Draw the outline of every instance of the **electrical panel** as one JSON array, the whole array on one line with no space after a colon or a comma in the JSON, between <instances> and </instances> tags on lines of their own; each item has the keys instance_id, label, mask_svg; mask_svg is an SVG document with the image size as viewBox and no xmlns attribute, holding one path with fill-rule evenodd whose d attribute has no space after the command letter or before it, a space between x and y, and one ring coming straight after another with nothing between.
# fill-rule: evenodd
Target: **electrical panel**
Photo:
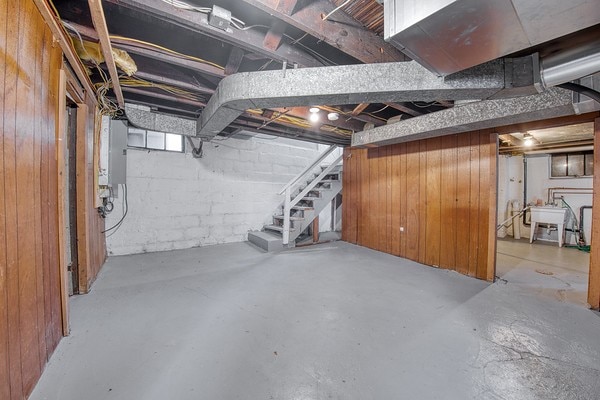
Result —
<instances>
[{"instance_id":1,"label":"electrical panel","mask_svg":"<svg viewBox=\"0 0 600 400\"><path fill-rule=\"evenodd\" d=\"M111 120L110 125L109 169L108 174L108 184L114 187L120 184L126 184L126 167L127 137L128 128L126 121L116 120Z\"/></svg>"}]
</instances>

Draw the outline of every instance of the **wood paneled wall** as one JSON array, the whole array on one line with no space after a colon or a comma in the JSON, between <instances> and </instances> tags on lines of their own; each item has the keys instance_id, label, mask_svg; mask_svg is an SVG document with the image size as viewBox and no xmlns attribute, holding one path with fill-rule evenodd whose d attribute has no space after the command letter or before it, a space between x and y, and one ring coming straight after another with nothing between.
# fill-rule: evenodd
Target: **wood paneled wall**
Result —
<instances>
[{"instance_id":1,"label":"wood paneled wall","mask_svg":"<svg viewBox=\"0 0 600 400\"><path fill-rule=\"evenodd\" d=\"M344 187L343 230L342 234L343 240L433 266L448 269L489 281L493 280L495 265L496 185L496 171L497 135L486 130L368 149L347 148L345 152L343 181Z\"/></svg>"},{"instance_id":2,"label":"wood paneled wall","mask_svg":"<svg viewBox=\"0 0 600 400\"><path fill-rule=\"evenodd\" d=\"M32 0L0 1L0 167L0 399L24 399L31 392L47 361L61 339L63 317L61 307L58 236L60 227L58 216L59 201L57 146L57 122L59 118L58 99L66 94L59 92L59 73L62 63L62 53ZM99 253L104 253L104 239L99 229L92 237L94 271L101 265ZM91 218L91 231L97 223Z\"/></svg>"},{"instance_id":3,"label":"wood paneled wall","mask_svg":"<svg viewBox=\"0 0 600 400\"><path fill-rule=\"evenodd\" d=\"M95 150L94 143L99 143L101 115L97 114L93 104L89 99L85 104L80 104L78 109L77 134L77 192L78 210L77 223L79 274L79 290L82 294L88 292L106 259L105 236L102 232L104 228L104 221L96 210L95 175L97 158L94 157Z\"/></svg>"}]
</instances>

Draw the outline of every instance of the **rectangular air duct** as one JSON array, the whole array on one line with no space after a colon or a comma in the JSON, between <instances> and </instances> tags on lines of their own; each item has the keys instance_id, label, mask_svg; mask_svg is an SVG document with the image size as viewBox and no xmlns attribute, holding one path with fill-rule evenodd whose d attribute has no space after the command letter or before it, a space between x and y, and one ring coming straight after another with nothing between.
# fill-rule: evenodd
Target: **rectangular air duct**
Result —
<instances>
[{"instance_id":1,"label":"rectangular air duct","mask_svg":"<svg viewBox=\"0 0 600 400\"><path fill-rule=\"evenodd\" d=\"M409 56L431 71L441 76L445 76L506 55L520 51L592 26L600 23L600 8L596 0L430 0L384 0L385 39Z\"/></svg>"}]
</instances>

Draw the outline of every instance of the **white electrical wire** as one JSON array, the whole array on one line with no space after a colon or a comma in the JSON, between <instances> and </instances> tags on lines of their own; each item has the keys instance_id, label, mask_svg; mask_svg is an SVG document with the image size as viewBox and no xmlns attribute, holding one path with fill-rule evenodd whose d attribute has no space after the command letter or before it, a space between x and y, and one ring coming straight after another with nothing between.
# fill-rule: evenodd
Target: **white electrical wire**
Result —
<instances>
[{"instance_id":1,"label":"white electrical wire","mask_svg":"<svg viewBox=\"0 0 600 400\"><path fill-rule=\"evenodd\" d=\"M189 4L183 1L177 0L161 0L164 2L177 8L192 11L194 11L206 14L210 14L213 10L211 8L203 7L197 7ZM231 19L231 24L237 29L241 29L245 26L245 22L237 18L232 16Z\"/></svg>"},{"instance_id":2,"label":"white electrical wire","mask_svg":"<svg viewBox=\"0 0 600 400\"><path fill-rule=\"evenodd\" d=\"M323 17L322 18L323 21L327 20L328 18L340 9L349 3L352 0L347 0L339 6Z\"/></svg>"}]
</instances>

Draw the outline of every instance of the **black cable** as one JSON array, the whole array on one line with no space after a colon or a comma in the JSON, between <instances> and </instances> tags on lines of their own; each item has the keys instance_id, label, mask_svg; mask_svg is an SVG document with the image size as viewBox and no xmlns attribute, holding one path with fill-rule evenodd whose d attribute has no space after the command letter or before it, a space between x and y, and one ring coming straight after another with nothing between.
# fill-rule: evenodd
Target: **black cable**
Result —
<instances>
[{"instance_id":1,"label":"black cable","mask_svg":"<svg viewBox=\"0 0 600 400\"><path fill-rule=\"evenodd\" d=\"M600 92L582 85L570 82L561 84L556 86L561 88L573 91L586 96L594 100L600 104Z\"/></svg>"},{"instance_id":2,"label":"black cable","mask_svg":"<svg viewBox=\"0 0 600 400\"><path fill-rule=\"evenodd\" d=\"M128 206L127 189L127 185L123 183L123 191L125 207L124 212L122 217L116 224L109 228L101 232L105 233L114 229L118 229L124 220L127 215L128 211Z\"/></svg>"}]
</instances>

